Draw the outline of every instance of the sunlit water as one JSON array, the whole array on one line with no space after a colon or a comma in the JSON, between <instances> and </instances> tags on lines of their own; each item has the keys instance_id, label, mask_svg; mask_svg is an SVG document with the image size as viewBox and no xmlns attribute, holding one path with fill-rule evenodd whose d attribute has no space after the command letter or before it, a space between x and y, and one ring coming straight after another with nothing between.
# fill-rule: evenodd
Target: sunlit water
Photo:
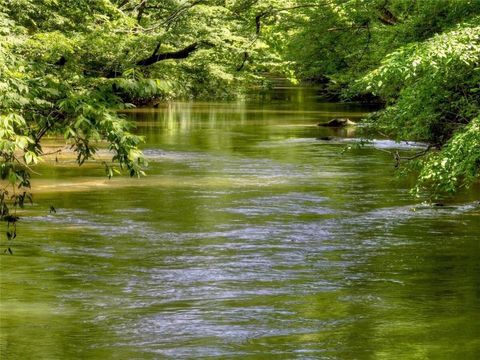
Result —
<instances>
[{"instance_id":1,"label":"sunlit water","mask_svg":"<svg viewBox=\"0 0 480 360\"><path fill-rule=\"evenodd\" d=\"M146 136L145 153L151 163L145 179L118 178L108 182L99 166L76 168L68 163L48 164L39 169L44 177L34 180L37 191L34 205L26 211L19 226L19 235L12 245L14 255L1 255L0 359L382 359L480 359L480 215L478 187L441 206L428 206L409 196L410 180L397 178L389 150L418 151L419 144L396 144L381 139L361 149L345 150L355 136L354 131L319 128L316 124L334 117L360 118L367 110L350 105L320 103L307 91L281 92L263 102L223 103L176 102L162 105L157 109L141 109L127 114L138 123L138 132ZM55 206L56 214L49 213L49 206ZM2 237L2 253L7 244ZM334 140L319 140L330 135Z\"/></svg>"}]
</instances>

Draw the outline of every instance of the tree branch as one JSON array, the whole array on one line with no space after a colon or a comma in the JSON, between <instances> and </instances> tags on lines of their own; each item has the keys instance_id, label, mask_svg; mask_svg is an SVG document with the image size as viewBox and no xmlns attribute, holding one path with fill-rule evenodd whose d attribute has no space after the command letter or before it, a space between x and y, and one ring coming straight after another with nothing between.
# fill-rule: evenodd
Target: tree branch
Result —
<instances>
[{"instance_id":1,"label":"tree branch","mask_svg":"<svg viewBox=\"0 0 480 360\"><path fill-rule=\"evenodd\" d=\"M394 160L395 158L395 168L399 168L401 161L408 161L416 159L425 155L433 148L435 147L434 145L430 144L422 151L416 153L413 155L408 157L404 157L400 156L399 152L397 151L393 154Z\"/></svg>"},{"instance_id":2,"label":"tree branch","mask_svg":"<svg viewBox=\"0 0 480 360\"><path fill-rule=\"evenodd\" d=\"M123 0L118 6L119 10L120 9L127 4L130 0Z\"/></svg>"},{"instance_id":3,"label":"tree branch","mask_svg":"<svg viewBox=\"0 0 480 360\"><path fill-rule=\"evenodd\" d=\"M244 55L243 60L241 64L236 70L237 71L241 71L244 67L246 63L249 59L249 53L245 51L243 55Z\"/></svg>"},{"instance_id":4,"label":"tree branch","mask_svg":"<svg viewBox=\"0 0 480 360\"><path fill-rule=\"evenodd\" d=\"M389 6L389 0L385 0L384 4L379 9L379 11L378 20L385 25L392 26L397 24L398 20L396 16L386 7Z\"/></svg>"},{"instance_id":5,"label":"tree branch","mask_svg":"<svg viewBox=\"0 0 480 360\"><path fill-rule=\"evenodd\" d=\"M289 11L293 10L309 8L320 8L330 6L335 4L334 0L318 4L302 4L288 7L280 8L276 8L270 7L266 10L260 13L255 17L256 31L257 37L260 33L261 29L261 20L270 16L272 16L285 11ZM347 2L349 0L344 0L340 4Z\"/></svg>"},{"instance_id":6,"label":"tree branch","mask_svg":"<svg viewBox=\"0 0 480 360\"><path fill-rule=\"evenodd\" d=\"M170 24L180 15L185 11L186 11L198 5L202 4L205 0L195 0L194 2L193 0L191 4L187 3L183 5L178 8L171 14L170 14L164 22L165 26Z\"/></svg>"},{"instance_id":7,"label":"tree branch","mask_svg":"<svg viewBox=\"0 0 480 360\"><path fill-rule=\"evenodd\" d=\"M198 41L189 45L184 48L177 51L162 53L156 54L156 52L147 58L141 60L136 63L137 66L148 66L156 63L160 61L171 59L184 59L197 50L199 46Z\"/></svg>"},{"instance_id":8,"label":"tree branch","mask_svg":"<svg viewBox=\"0 0 480 360\"><path fill-rule=\"evenodd\" d=\"M137 23L141 23L140 22L142 18L147 5L147 0L142 0L142 2L138 5L137 22Z\"/></svg>"}]
</instances>

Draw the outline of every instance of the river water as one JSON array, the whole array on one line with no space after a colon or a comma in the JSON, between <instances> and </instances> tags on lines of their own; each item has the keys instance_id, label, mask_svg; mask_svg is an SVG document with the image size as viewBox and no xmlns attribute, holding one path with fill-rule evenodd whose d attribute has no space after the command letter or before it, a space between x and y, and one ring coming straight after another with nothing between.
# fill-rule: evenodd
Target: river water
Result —
<instances>
[{"instance_id":1,"label":"river water","mask_svg":"<svg viewBox=\"0 0 480 360\"><path fill-rule=\"evenodd\" d=\"M138 123L138 132L146 136L144 149L150 164L147 177L140 179L117 178L107 181L101 168L94 164L79 168L67 160L39 167L42 177L34 180L36 203L25 211L13 247L14 255L1 255L0 359L459 359L480 359L480 212L478 187L441 206L429 206L410 196L411 179L397 177L389 150L415 151L415 145L378 141L363 148L344 151L355 136L354 131L319 128L316 124L336 116L358 119L369 110L351 105L321 103L310 90L285 90L263 100L229 103L171 102L154 109L140 109L127 114ZM334 136L333 140L321 140L326 136ZM57 213L48 212L51 205Z\"/></svg>"}]
</instances>

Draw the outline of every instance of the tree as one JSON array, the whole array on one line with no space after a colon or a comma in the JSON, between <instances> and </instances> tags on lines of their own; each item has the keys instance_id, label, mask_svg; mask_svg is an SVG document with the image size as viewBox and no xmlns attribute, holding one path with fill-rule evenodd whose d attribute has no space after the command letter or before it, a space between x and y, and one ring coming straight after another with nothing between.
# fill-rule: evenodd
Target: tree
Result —
<instances>
[{"instance_id":1,"label":"tree","mask_svg":"<svg viewBox=\"0 0 480 360\"><path fill-rule=\"evenodd\" d=\"M119 114L118 110L155 99L176 96L201 96L214 91L215 96L230 96L238 86L260 80L262 71L283 68L278 54L269 50L256 29L256 16L275 5L275 0L267 1L241 0L234 1L204 0L181 1L177 0L120 0L116 1L62 0L7 0L0 4L0 174L3 186L0 190L0 218L14 225L18 217L11 211L31 200L30 187L31 168L45 155L41 140L46 136L63 137L73 150L79 165L94 157L99 146L106 147L112 152L112 160L104 163L108 177L125 169L130 176L142 175L145 162L137 146L143 140L131 132L132 124ZM263 31L268 32L268 23Z\"/></svg>"},{"instance_id":2,"label":"tree","mask_svg":"<svg viewBox=\"0 0 480 360\"><path fill-rule=\"evenodd\" d=\"M426 141L433 145L429 148L439 150L426 153L418 162L420 169L419 183L416 190L428 189L434 193L451 193L474 182L479 175L480 167L480 31L480 17L459 25L454 29L434 36L422 42L414 42L402 47L385 58L380 66L363 77L357 85L382 96L387 102L389 106L371 118L370 125L376 130L399 139L408 139Z\"/></svg>"},{"instance_id":3,"label":"tree","mask_svg":"<svg viewBox=\"0 0 480 360\"><path fill-rule=\"evenodd\" d=\"M418 195L424 191L434 196L444 193L452 193L473 183L479 177L480 161L480 133L478 127L480 108L479 44L480 40L480 2L464 0L413 1L397 0L334 0L320 12L311 7L302 9L301 26L295 34L286 54L286 58L299 64L298 73L300 77L320 80L327 83L327 89L346 98L364 99L373 94L386 105L385 109L371 116L367 122L369 126L365 136L379 133L398 140L414 140L429 142L427 150L409 157L413 169L419 172L419 181L415 189ZM397 163L409 163L395 154ZM317 0L314 4L320 5L328 2Z\"/></svg>"}]
</instances>

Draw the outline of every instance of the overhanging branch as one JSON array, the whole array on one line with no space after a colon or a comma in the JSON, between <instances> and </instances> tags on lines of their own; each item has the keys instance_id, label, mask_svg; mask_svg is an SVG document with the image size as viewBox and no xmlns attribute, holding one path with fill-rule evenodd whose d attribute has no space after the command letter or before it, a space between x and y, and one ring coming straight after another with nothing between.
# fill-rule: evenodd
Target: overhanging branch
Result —
<instances>
[{"instance_id":1,"label":"overhanging branch","mask_svg":"<svg viewBox=\"0 0 480 360\"><path fill-rule=\"evenodd\" d=\"M160 61L171 59L184 59L197 50L199 46L198 41L189 45L184 48L177 51L162 53L156 54L156 52L150 56L137 62L136 65L139 66L148 66L156 63Z\"/></svg>"},{"instance_id":2,"label":"overhanging branch","mask_svg":"<svg viewBox=\"0 0 480 360\"><path fill-rule=\"evenodd\" d=\"M393 156L395 160L395 166L397 169L400 165L401 161L408 161L416 159L420 157L424 156L434 148L436 147L430 143L426 148L421 151L416 153L411 156L405 157L400 156L399 152L397 150L393 155Z\"/></svg>"}]
</instances>

